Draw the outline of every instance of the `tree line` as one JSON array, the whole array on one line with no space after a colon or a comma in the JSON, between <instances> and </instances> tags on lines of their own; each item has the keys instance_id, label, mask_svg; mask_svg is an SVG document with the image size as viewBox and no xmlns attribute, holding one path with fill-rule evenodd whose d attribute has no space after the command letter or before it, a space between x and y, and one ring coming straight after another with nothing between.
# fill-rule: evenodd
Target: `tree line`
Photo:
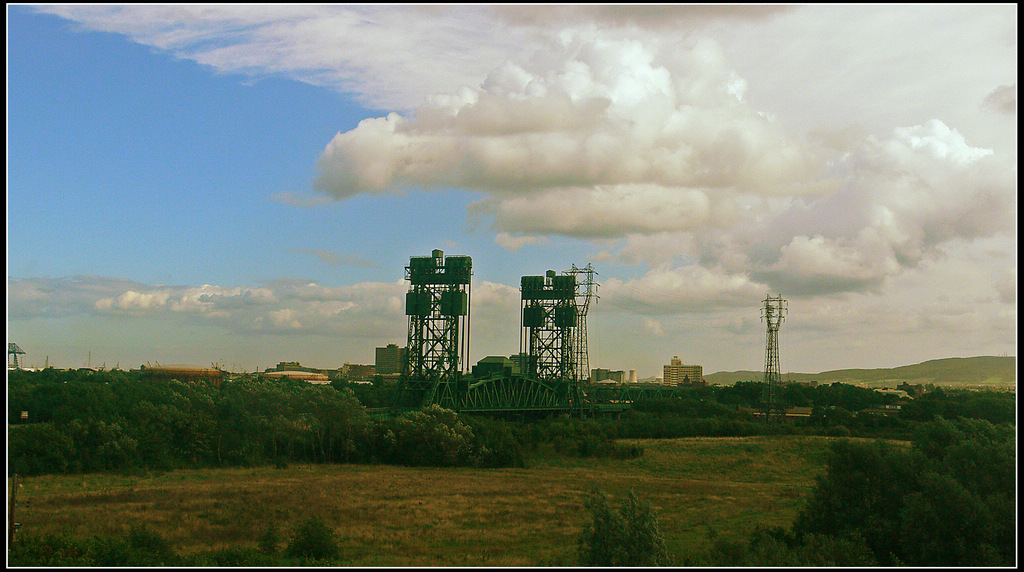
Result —
<instances>
[{"instance_id":1,"label":"tree line","mask_svg":"<svg viewBox=\"0 0 1024 572\"><path fill-rule=\"evenodd\" d=\"M390 388L386 383L352 384L340 379L326 386L288 379L269 380L247 375L221 385L165 379L140 380L136 372L113 371L87 372L49 369L37 372L13 371L8 376L9 472L32 474L300 463L382 463L415 465L499 467L523 466L532 455L548 453L575 456L635 457L642 454L642 447L617 443L617 439L629 439L778 434L814 434L908 439L917 425L936 419L980 419L996 424L1015 421L1015 395L1005 392L935 390L903 405L897 415L879 415L869 408L893 404L896 396L841 383L814 387L787 384L782 391L783 403L813 408L809 417L768 425L751 413L759 407L764 384L753 382L679 389L671 398L638 403L617 417L576 418L564 416L529 422L464 415L436 407L389 417L375 417L368 408L385 402ZM28 411L28 421L21 420L21 411Z\"/></svg>"}]
</instances>

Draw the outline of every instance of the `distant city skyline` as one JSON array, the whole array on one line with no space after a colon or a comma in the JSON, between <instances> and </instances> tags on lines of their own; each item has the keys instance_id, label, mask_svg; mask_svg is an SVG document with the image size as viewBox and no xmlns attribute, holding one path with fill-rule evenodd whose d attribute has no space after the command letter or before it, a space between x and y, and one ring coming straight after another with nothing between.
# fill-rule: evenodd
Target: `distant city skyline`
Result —
<instances>
[{"instance_id":1,"label":"distant city skyline","mask_svg":"<svg viewBox=\"0 0 1024 572\"><path fill-rule=\"evenodd\" d=\"M1013 5L388 5L8 5L7 331L25 366L69 367L159 364L221 365L249 372L289 360L322 368L374 363L374 348L406 343L404 266L434 249L472 257L470 362L519 353L519 278L593 264L599 286L588 316L589 366L657 378L673 356L711 372L764 369L765 334L759 307L769 293L789 300L789 312L778 336L783 373L902 366L939 358L1017 353L1017 6Z\"/></svg>"}]
</instances>

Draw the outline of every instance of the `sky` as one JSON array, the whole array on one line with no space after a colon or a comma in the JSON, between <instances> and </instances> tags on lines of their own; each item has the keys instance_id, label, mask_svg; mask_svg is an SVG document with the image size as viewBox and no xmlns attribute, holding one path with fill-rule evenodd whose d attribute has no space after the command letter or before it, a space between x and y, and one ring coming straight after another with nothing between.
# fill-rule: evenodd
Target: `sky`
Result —
<instances>
[{"instance_id":1,"label":"sky","mask_svg":"<svg viewBox=\"0 0 1024 572\"><path fill-rule=\"evenodd\" d=\"M1017 5L963 5L7 5L7 332L26 366L133 368L147 364L185 364L251 372L288 360L323 369L374 361L374 347L406 343L405 270L411 256L470 255L472 260L469 360L519 353L520 278L592 264L599 285L587 317L590 366L659 377L674 355L706 371L764 370L766 333L760 310L767 295L784 297L789 309L778 335L781 371L813 373L835 369L893 367L946 357L1017 354Z\"/></svg>"}]
</instances>

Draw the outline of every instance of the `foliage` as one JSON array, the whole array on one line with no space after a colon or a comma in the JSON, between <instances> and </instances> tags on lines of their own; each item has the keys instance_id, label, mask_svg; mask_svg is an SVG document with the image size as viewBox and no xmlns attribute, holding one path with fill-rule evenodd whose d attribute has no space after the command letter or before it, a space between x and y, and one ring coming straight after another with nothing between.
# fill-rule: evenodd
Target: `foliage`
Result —
<instances>
[{"instance_id":1,"label":"foliage","mask_svg":"<svg viewBox=\"0 0 1024 572\"><path fill-rule=\"evenodd\" d=\"M237 547L233 546L212 550L202 551L184 558L182 565L189 567L266 567L279 565L278 558L264 553L257 549L249 547Z\"/></svg>"},{"instance_id":2,"label":"foliage","mask_svg":"<svg viewBox=\"0 0 1024 572\"><path fill-rule=\"evenodd\" d=\"M825 474L820 477L807 505L794 523L793 532L798 535L819 534L848 539L862 538L881 565L946 566L1008 566L1015 561L1014 507L1015 503L1015 440L1012 426L995 426L983 420L949 421L939 418L918 428L911 448L899 448L882 442L862 443L842 439L835 442L830 451Z\"/></svg>"},{"instance_id":3,"label":"foliage","mask_svg":"<svg viewBox=\"0 0 1024 572\"><path fill-rule=\"evenodd\" d=\"M783 387L782 398L787 404L813 406L811 417L768 425L752 415L763 393L763 382L739 382L733 385L680 388L672 398L639 402L617 417L577 418L562 415L540 420L513 422L471 416L437 408L381 419L368 417L365 406L382 404L394 381L378 378L371 384L357 384L336 378L330 385L314 385L295 379L269 380L247 376L225 381L220 388L201 382L140 378L137 372L44 371L8 373L9 469L26 475L106 471L163 470L217 466L287 465L294 463L385 463L422 466L524 467L531 455L553 455L590 458L630 459L643 455L643 446L621 440L660 438L806 434L834 436L908 438L916 426L941 418L962 420L979 419L995 424L1015 421L1015 397L1006 392L935 390L905 404L898 417L867 414L863 408L889 403L894 396L842 383L814 387L791 384ZM972 472L981 461L962 449L945 462L957 464L960 472ZM30 412L29 422L20 421L21 410Z\"/></svg>"},{"instance_id":4,"label":"foliage","mask_svg":"<svg viewBox=\"0 0 1024 572\"><path fill-rule=\"evenodd\" d=\"M25 475L35 475L53 472L60 473L67 472L75 461L76 455L72 438L51 422L24 425L8 432L9 438L8 445L9 451L17 453L9 455L9 472Z\"/></svg>"},{"instance_id":5,"label":"foliage","mask_svg":"<svg viewBox=\"0 0 1024 572\"><path fill-rule=\"evenodd\" d=\"M176 566L180 561L169 543L158 533L144 526L135 526L123 535L103 538L97 536L87 540L75 540L63 535L50 534L40 537L21 535L10 549L9 564L13 566L43 566L64 567L69 566L124 567Z\"/></svg>"},{"instance_id":6,"label":"foliage","mask_svg":"<svg viewBox=\"0 0 1024 572\"><path fill-rule=\"evenodd\" d=\"M423 410L406 412L386 423L377 425L376 445L383 461L391 463L413 466L462 466L468 464L473 452L474 435L471 428L462 421L455 412L441 407L435 404Z\"/></svg>"},{"instance_id":7,"label":"foliage","mask_svg":"<svg viewBox=\"0 0 1024 572\"><path fill-rule=\"evenodd\" d=\"M712 535L712 543L707 555L698 559L698 565L724 567L833 567L837 566L854 567L876 566L876 562L871 552L861 538L838 538L826 535L808 534L798 536L778 528L758 528L751 535L748 541Z\"/></svg>"},{"instance_id":8,"label":"foliage","mask_svg":"<svg viewBox=\"0 0 1024 572\"><path fill-rule=\"evenodd\" d=\"M278 529L275 521L271 520L267 527L257 540L257 545L260 552L272 556L278 554L279 534Z\"/></svg>"},{"instance_id":9,"label":"foliage","mask_svg":"<svg viewBox=\"0 0 1024 572\"><path fill-rule=\"evenodd\" d=\"M524 467L526 463L524 449L508 423L477 416L466 416L465 421L473 433L474 465L483 468L516 467Z\"/></svg>"},{"instance_id":10,"label":"foliage","mask_svg":"<svg viewBox=\"0 0 1024 572\"><path fill-rule=\"evenodd\" d=\"M610 510L605 494L594 489L584 503L593 521L587 523L577 542L581 566L664 566L670 564L663 537L658 524L657 515L648 503L639 500L632 490L628 491L618 511Z\"/></svg>"},{"instance_id":11,"label":"foliage","mask_svg":"<svg viewBox=\"0 0 1024 572\"><path fill-rule=\"evenodd\" d=\"M1016 418L1016 396L1014 392L994 391L956 390L939 388L925 393L919 398L904 405L900 415L903 419L922 422L932 421L939 417L947 419L983 419L993 424L1012 423Z\"/></svg>"},{"instance_id":12,"label":"foliage","mask_svg":"<svg viewBox=\"0 0 1024 572\"><path fill-rule=\"evenodd\" d=\"M319 516L314 515L308 518L296 528L285 550L285 555L294 558L313 560L329 560L336 559L340 553L340 547L333 531L323 521Z\"/></svg>"},{"instance_id":13,"label":"foliage","mask_svg":"<svg viewBox=\"0 0 1024 572\"><path fill-rule=\"evenodd\" d=\"M88 542L69 538L65 535L57 534L50 534L39 537L22 534L10 548L8 555L8 565L13 567L30 566L62 567L75 566L96 566Z\"/></svg>"}]
</instances>

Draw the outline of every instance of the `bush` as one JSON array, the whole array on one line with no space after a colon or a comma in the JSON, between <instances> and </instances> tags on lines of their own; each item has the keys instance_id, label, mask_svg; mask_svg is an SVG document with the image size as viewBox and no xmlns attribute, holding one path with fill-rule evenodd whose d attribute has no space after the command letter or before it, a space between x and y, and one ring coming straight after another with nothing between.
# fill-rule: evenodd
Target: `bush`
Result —
<instances>
[{"instance_id":1,"label":"bush","mask_svg":"<svg viewBox=\"0 0 1024 572\"><path fill-rule=\"evenodd\" d=\"M454 411L442 408L436 404L422 410L404 413L389 421L382 422L376 426L378 443L385 462L409 466L436 466L445 467L470 465L473 451L474 436L471 428L462 421Z\"/></svg>"},{"instance_id":2,"label":"bush","mask_svg":"<svg viewBox=\"0 0 1024 572\"><path fill-rule=\"evenodd\" d=\"M473 448L475 460L473 465L484 468L519 467L525 467L525 458L523 448L513 432L506 423L470 416L466 420L474 436Z\"/></svg>"},{"instance_id":3,"label":"bush","mask_svg":"<svg viewBox=\"0 0 1024 572\"><path fill-rule=\"evenodd\" d=\"M340 548L333 531L317 516L311 516L304 521L294 532L293 536L285 550L285 555L294 558L318 560L329 560L337 558L340 553Z\"/></svg>"},{"instance_id":4,"label":"bush","mask_svg":"<svg viewBox=\"0 0 1024 572\"><path fill-rule=\"evenodd\" d=\"M662 566L670 564L658 523L657 516L648 503L640 501L631 489L617 512L611 510L603 493L595 489L584 503L590 513L593 521L586 524L578 542L579 559L582 566Z\"/></svg>"},{"instance_id":5,"label":"bush","mask_svg":"<svg viewBox=\"0 0 1024 572\"><path fill-rule=\"evenodd\" d=\"M8 566L15 567L44 566L48 567L93 566L98 565L90 551L88 544L70 539L62 535L49 534L41 537L26 535L19 536L9 550L8 557Z\"/></svg>"},{"instance_id":6,"label":"bush","mask_svg":"<svg viewBox=\"0 0 1024 572\"><path fill-rule=\"evenodd\" d=\"M264 567L278 565L277 559L250 547L229 547L196 553L188 558L183 564L190 567Z\"/></svg>"},{"instance_id":7,"label":"bush","mask_svg":"<svg viewBox=\"0 0 1024 572\"><path fill-rule=\"evenodd\" d=\"M143 526L133 528L125 535L105 537L94 537L90 540L74 540L62 535L48 535L41 537L23 536L11 547L9 563L15 566L42 566L65 567L69 566L122 567L176 566L179 560L169 543L158 533Z\"/></svg>"},{"instance_id":8,"label":"bush","mask_svg":"<svg viewBox=\"0 0 1024 572\"><path fill-rule=\"evenodd\" d=\"M134 566L169 566L174 565L176 557L168 541L160 534L144 526L137 527L133 526L126 536L127 544L129 548L128 562L121 565Z\"/></svg>"},{"instance_id":9,"label":"bush","mask_svg":"<svg viewBox=\"0 0 1024 572\"><path fill-rule=\"evenodd\" d=\"M18 473L25 475L36 475L52 473L66 473L75 461L76 456L74 443L71 438L52 423L47 422L13 426L8 431L9 472Z\"/></svg>"},{"instance_id":10,"label":"bush","mask_svg":"<svg viewBox=\"0 0 1024 572\"><path fill-rule=\"evenodd\" d=\"M275 522L271 521L268 527L260 536L257 540L258 549L263 553L269 555L276 555L278 551L279 536L277 526Z\"/></svg>"}]
</instances>

